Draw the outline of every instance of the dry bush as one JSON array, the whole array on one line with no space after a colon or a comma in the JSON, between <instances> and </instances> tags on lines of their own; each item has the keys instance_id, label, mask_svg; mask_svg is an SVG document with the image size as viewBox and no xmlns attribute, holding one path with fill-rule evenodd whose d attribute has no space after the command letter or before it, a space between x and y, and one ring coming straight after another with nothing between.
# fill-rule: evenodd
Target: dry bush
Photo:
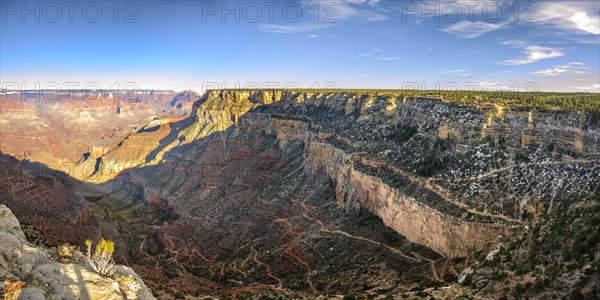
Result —
<instances>
[{"instance_id":1,"label":"dry bush","mask_svg":"<svg viewBox=\"0 0 600 300\"><path fill-rule=\"evenodd\" d=\"M92 254L92 241L88 239L85 243L87 248L87 258L89 263L94 270L99 274L105 276L110 276L114 274L115 270L114 261L112 255L114 252L114 242L110 240L106 240L101 238L99 242L96 244L94 252Z\"/></svg>"},{"instance_id":2,"label":"dry bush","mask_svg":"<svg viewBox=\"0 0 600 300\"><path fill-rule=\"evenodd\" d=\"M57 250L60 259L70 259L74 256L73 255L75 248L75 246L72 246L67 243L63 244L58 245Z\"/></svg>"},{"instance_id":3,"label":"dry bush","mask_svg":"<svg viewBox=\"0 0 600 300\"><path fill-rule=\"evenodd\" d=\"M20 295L23 284L21 281L13 281L7 280L4 282L3 295L3 299L6 300L14 300L18 299L19 295Z\"/></svg>"}]
</instances>

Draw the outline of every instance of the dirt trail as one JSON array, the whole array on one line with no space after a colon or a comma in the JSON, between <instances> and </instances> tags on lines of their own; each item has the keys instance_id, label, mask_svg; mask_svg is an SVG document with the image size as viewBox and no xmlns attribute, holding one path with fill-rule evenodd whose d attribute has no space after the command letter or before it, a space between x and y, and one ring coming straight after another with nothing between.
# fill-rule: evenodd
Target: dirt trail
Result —
<instances>
[{"instance_id":1,"label":"dirt trail","mask_svg":"<svg viewBox=\"0 0 600 300\"><path fill-rule=\"evenodd\" d=\"M292 198L292 202L298 204L302 207L305 212L301 213L303 217L316 223L319 225L319 231L328 233L333 234L342 235L354 239L363 241L380 246L382 246L394 253L412 261L418 262L422 261L420 259L406 255L401 251L393 247L387 245L380 242L369 239L361 236L357 236L353 235L341 230L334 230L328 229L322 221L323 220L318 219L307 214L306 212L311 207L295 198Z\"/></svg>"},{"instance_id":2,"label":"dirt trail","mask_svg":"<svg viewBox=\"0 0 600 300\"><path fill-rule=\"evenodd\" d=\"M565 159L561 161L547 161L530 163L522 164L510 165L500 168L491 170L485 173L467 178L463 178L460 180L478 180L487 177L496 173L504 171L518 167L541 166L546 165L560 165L564 164L585 163L594 163L598 162L594 160L580 159Z\"/></svg>"},{"instance_id":3,"label":"dirt trail","mask_svg":"<svg viewBox=\"0 0 600 300\"><path fill-rule=\"evenodd\" d=\"M500 219L511 222L521 223L521 221L507 217L508 216L487 213L478 211L461 202L453 200L452 193L443 187L438 185L433 182L434 178L424 178L412 175L392 165L383 162L364 159L363 158L362 162L367 165L374 167L379 167L385 165L392 170L398 174L409 179L411 181L417 183L422 186L434 193L438 195L447 202L451 203L460 207L464 209L473 214L483 216L490 217L496 219Z\"/></svg>"},{"instance_id":4,"label":"dirt trail","mask_svg":"<svg viewBox=\"0 0 600 300\"><path fill-rule=\"evenodd\" d=\"M270 265L259 260L257 256L258 254L257 250L256 250L253 245L251 248L252 258L254 262L258 265L264 266L265 267L267 272L267 276L277 281L278 282L277 286L279 289L283 288L283 281L282 279L278 277L273 275Z\"/></svg>"}]
</instances>

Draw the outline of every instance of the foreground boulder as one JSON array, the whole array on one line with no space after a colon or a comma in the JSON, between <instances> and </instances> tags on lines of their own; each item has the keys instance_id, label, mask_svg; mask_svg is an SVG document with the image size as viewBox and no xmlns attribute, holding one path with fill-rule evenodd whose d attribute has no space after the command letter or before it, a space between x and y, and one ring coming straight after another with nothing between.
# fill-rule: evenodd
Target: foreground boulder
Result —
<instances>
[{"instance_id":1,"label":"foreground boulder","mask_svg":"<svg viewBox=\"0 0 600 300\"><path fill-rule=\"evenodd\" d=\"M115 267L115 275L111 277L105 277L98 274L83 263L83 255L76 251L72 261L65 263L58 261L50 251L29 244L20 228L19 222L9 209L5 205L0 205L0 278L0 287L5 299L142 299L155 299L149 289L135 272L128 267L120 266Z\"/></svg>"}]
</instances>

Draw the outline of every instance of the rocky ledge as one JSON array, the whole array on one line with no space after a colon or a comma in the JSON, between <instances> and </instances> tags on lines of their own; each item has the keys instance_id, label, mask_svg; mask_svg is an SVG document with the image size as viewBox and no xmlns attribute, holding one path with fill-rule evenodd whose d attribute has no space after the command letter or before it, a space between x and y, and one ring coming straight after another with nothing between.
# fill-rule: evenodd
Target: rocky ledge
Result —
<instances>
[{"instance_id":1,"label":"rocky ledge","mask_svg":"<svg viewBox=\"0 0 600 300\"><path fill-rule=\"evenodd\" d=\"M60 260L55 253L28 243L18 221L11 211L5 205L0 205L0 267L0 291L6 299L123 299L155 299L150 290L132 269L121 265L116 265L115 274L111 277L105 277L95 273L85 262L84 255L76 250L70 260Z\"/></svg>"}]
</instances>

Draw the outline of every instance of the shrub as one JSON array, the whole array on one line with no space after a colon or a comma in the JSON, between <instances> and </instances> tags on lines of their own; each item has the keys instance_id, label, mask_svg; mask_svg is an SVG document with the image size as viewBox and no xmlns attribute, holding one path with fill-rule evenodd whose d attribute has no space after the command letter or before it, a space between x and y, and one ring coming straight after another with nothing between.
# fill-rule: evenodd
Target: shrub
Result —
<instances>
[{"instance_id":1,"label":"shrub","mask_svg":"<svg viewBox=\"0 0 600 300\"><path fill-rule=\"evenodd\" d=\"M87 254L88 261L93 269L99 274L105 276L111 276L114 272L114 261L112 255L114 251L114 242L110 240L105 240L102 237L95 247L93 255L91 250L92 246L92 240L86 240Z\"/></svg>"},{"instance_id":2,"label":"shrub","mask_svg":"<svg viewBox=\"0 0 600 300\"><path fill-rule=\"evenodd\" d=\"M67 243L63 244L58 245L57 250L60 259L70 259L73 257L73 253L75 249L75 246L72 246Z\"/></svg>"},{"instance_id":3,"label":"shrub","mask_svg":"<svg viewBox=\"0 0 600 300\"><path fill-rule=\"evenodd\" d=\"M6 280L4 283L4 287L2 292L3 298L3 299L10 300L14 300L18 299L19 295L20 295L23 284L21 281L14 281Z\"/></svg>"}]
</instances>

